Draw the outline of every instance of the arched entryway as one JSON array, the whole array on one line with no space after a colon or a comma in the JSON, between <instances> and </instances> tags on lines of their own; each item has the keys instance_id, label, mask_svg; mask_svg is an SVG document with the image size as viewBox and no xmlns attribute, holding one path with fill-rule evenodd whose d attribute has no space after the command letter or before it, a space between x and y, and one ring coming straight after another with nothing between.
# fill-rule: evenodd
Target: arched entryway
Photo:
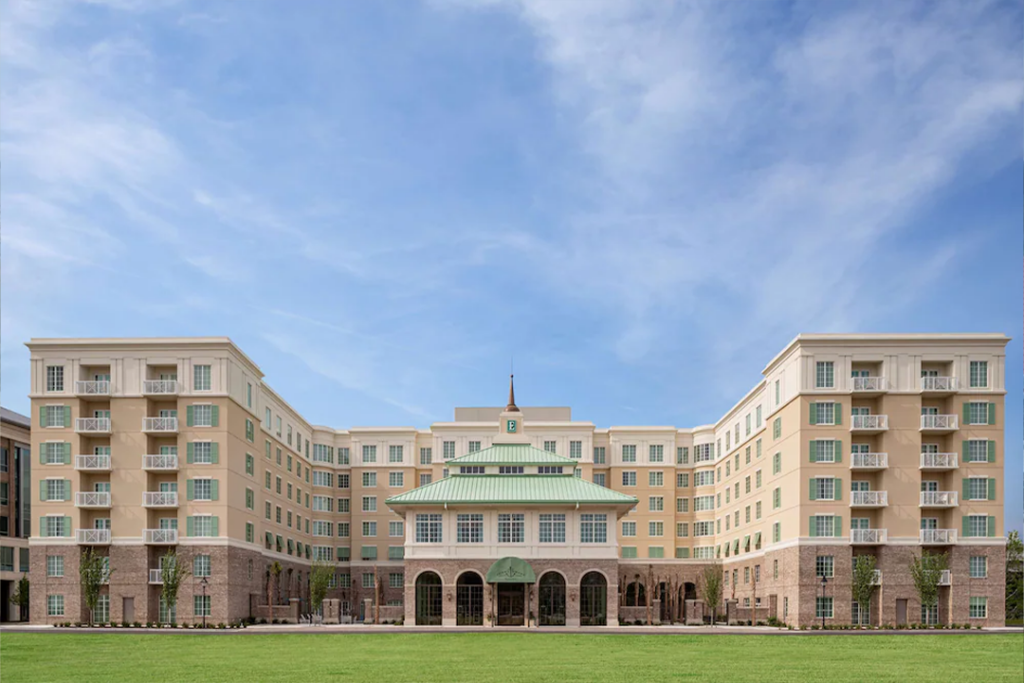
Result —
<instances>
[{"instance_id":1,"label":"arched entryway","mask_svg":"<svg viewBox=\"0 0 1024 683\"><path fill-rule=\"evenodd\" d=\"M606 626L607 610L607 581L601 573L592 570L582 577L580 587L580 624L584 626Z\"/></svg>"},{"instance_id":2,"label":"arched entryway","mask_svg":"<svg viewBox=\"0 0 1024 683\"><path fill-rule=\"evenodd\" d=\"M633 581L627 585L624 598L624 605L628 607L639 607L646 606L646 591L644 585L638 581Z\"/></svg>"},{"instance_id":3,"label":"arched entryway","mask_svg":"<svg viewBox=\"0 0 1024 683\"><path fill-rule=\"evenodd\" d=\"M563 626L566 622L565 612L566 602L566 584L564 579L559 573L552 571L542 575L539 584L539 618L538 625L543 626Z\"/></svg>"},{"instance_id":4,"label":"arched entryway","mask_svg":"<svg viewBox=\"0 0 1024 683\"><path fill-rule=\"evenodd\" d=\"M477 572L467 571L458 578L456 588L456 601L457 625L483 625L483 579Z\"/></svg>"},{"instance_id":5,"label":"arched entryway","mask_svg":"<svg viewBox=\"0 0 1024 683\"><path fill-rule=\"evenodd\" d=\"M696 584L690 582L686 582L679 588L680 606L680 612L681 618L684 622L688 616L686 602L692 600L696 600L697 598Z\"/></svg>"},{"instance_id":6,"label":"arched entryway","mask_svg":"<svg viewBox=\"0 0 1024 683\"><path fill-rule=\"evenodd\" d=\"M442 581L438 574L429 571L421 574L417 577L415 586L416 602L416 625L442 625Z\"/></svg>"}]
</instances>

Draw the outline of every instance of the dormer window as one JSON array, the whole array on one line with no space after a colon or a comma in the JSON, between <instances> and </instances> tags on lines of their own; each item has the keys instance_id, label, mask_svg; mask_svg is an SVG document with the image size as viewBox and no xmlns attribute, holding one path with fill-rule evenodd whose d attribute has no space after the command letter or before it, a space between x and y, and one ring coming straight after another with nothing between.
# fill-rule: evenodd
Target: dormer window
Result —
<instances>
[{"instance_id":1,"label":"dormer window","mask_svg":"<svg viewBox=\"0 0 1024 683\"><path fill-rule=\"evenodd\" d=\"M459 473L463 475L483 475L485 472L485 466L462 466Z\"/></svg>"},{"instance_id":2,"label":"dormer window","mask_svg":"<svg viewBox=\"0 0 1024 683\"><path fill-rule=\"evenodd\" d=\"M538 466L538 474L563 474L563 467L559 466Z\"/></svg>"},{"instance_id":3,"label":"dormer window","mask_svg":"<svg viewBox=\"0 0 1024 683\"><path fill-rule=\"evenodd\" d=\"M524 474L524 466L499 466L499 475L520 475Z\"/></svg>"}]
</instances>

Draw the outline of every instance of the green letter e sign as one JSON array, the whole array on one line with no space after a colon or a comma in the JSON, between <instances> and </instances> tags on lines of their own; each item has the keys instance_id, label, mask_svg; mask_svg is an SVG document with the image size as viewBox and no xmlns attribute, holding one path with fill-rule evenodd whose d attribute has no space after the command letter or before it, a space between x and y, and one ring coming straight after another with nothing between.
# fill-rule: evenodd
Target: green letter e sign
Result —
<instances>
[{"instance_id":1,"label":"green letter e sign","mask_svg":"<svg viewBox=\"0 0 1024 683\"><path fill-rule=\"evenodd\" d=\"M516 424L516 420L510 418L507 422L507 433L515 433L517 425Z\"/></svg>"}]
</instances>

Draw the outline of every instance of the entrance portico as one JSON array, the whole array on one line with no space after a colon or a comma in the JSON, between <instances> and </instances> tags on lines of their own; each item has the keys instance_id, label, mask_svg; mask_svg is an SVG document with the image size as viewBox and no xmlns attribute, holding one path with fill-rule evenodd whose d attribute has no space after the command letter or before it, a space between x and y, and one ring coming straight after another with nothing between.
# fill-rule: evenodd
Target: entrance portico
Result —
<instances>
[{"instance_id":1,"label":"entrance portico","mask_svg":"<svg viewBox=\"0 0 1024 683\"><path fill-rule=\"evenodd\" d=\"M526 607L531 604L530 599L531 587L536 581L536 576L531 566L522 559L515 557L506 557L496 561L487 572L487 582L493 586L494 605L492 610L497 625L504 626L529 625L529 615Z\"/></svg>"}]
</instances>

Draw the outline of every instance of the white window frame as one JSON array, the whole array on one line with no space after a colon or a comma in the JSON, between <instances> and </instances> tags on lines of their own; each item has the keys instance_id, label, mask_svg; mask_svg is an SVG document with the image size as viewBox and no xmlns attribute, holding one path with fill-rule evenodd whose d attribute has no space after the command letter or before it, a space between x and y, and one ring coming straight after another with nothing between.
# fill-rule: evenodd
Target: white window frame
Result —
<instances>
[{"instance_id":1,"label":"white window frame","mask_svg":"<svg viewBox=\"0 0 1024 683\"><path fill-rule=\"evenodd\" d=\"M835 388L834 373L834 361L816 361L815 384L815 389L830 389Z\"/></svg>"},{"instance_id":2,"label":"white window frame","mask_svg":"<svg viewBox=\"0 0 1024 683\"><path fill-rule=\"evenodd\" d=\"M193 392L207 392L212 391L212 366L207 364L198 364L193 366Z\"/></svg>"}]
</instances>

